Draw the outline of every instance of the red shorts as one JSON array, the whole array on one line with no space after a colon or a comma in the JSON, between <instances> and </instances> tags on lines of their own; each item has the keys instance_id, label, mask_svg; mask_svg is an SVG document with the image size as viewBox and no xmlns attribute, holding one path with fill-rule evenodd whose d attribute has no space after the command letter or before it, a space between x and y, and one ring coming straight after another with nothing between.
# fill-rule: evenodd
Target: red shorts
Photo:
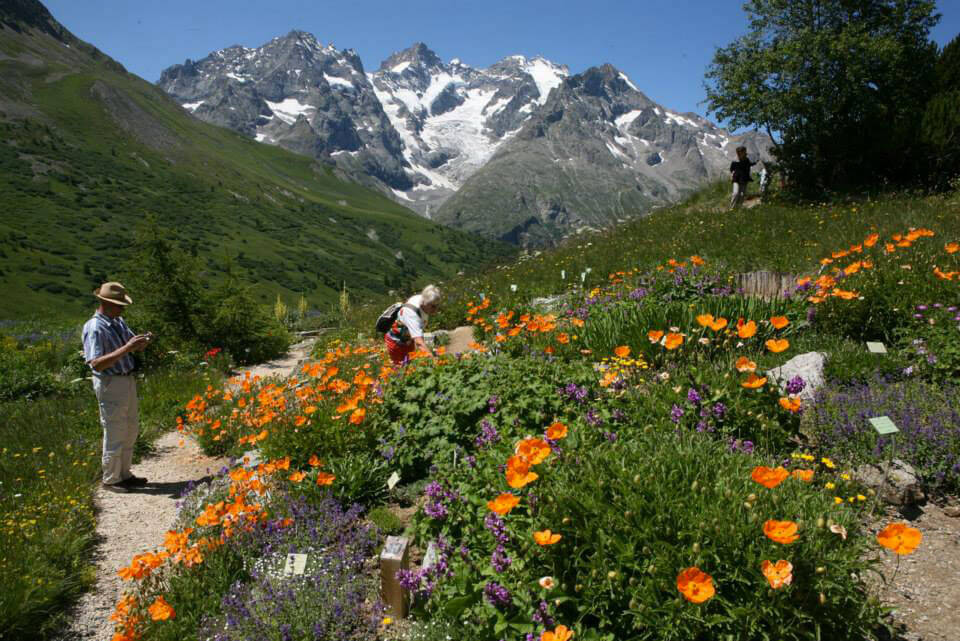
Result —
<instances>
[{"instance_id":1,"label":"red shorts","mask_svg":"<svg viewBox=\"0 0 960 641\"><path fill-rule=\"evenodd\" d=\"M409 355L415 350L415 344L411 341L407 343L400 343L395 341L386 333L384 338L391 361L395 364L401 364L408 359Z\"/></svg>"}]
</instances>

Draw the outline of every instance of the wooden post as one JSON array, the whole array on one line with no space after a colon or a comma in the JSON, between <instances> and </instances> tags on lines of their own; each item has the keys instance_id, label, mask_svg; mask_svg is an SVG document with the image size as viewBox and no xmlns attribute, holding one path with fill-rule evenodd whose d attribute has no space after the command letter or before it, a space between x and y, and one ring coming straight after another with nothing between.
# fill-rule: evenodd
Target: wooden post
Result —
<instances>
[{"instance_id":1,"label":"wooden post","mask_svg":"<svg viewBox=\"0 0 960 641\"><path fill-rule=\"evenodd\" d=\"M409 596L406 590L400 586L399 582L396 578L397 570L408 569L408 540L404 537L389 536L380 555L381 581L381 597L395 618L407 618L409 603Z\"/></svg>"}]
</instances>

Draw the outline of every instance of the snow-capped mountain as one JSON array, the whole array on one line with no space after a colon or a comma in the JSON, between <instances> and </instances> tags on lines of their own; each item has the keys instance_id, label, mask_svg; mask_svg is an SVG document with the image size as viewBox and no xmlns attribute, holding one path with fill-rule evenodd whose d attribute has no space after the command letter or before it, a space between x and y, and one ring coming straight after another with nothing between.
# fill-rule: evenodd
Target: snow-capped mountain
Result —
<instances>
[{"instance_id":1,"label":"snow-capped mountain","mask_svg":"<svg viewBox=\"0 0 960 641\"><path fill-rule=\"evenodd\" d=\"M608 64L571 77L567 68L539 57L510 56L482 70L455 60L445 63L422 42L387 58L375 72L367 73L355 51L322 44L309 33L294 31L254 49L234 46L165 70L158 84L198 118L243 132L261 142L280 145L335 166L344 175L378 189L430 218L521 243L551 242L580 227L603 225L669 201L726 171L733 156L732 136L698 115L674 113L648 99L627 76ZM755 156L769 147L758 134L741 137Z\"/></svg>"},{"instance_id":2,"label":"snow-capped mountain","mask_svg":"<svg viewBox=\"0 0 960 641\"><path fill-rule=\"evenodd\" d=\"M529 60L521 56L508 57L486 69L475 69L455 59L446 65L425 45L418 43L409 49L391 56L369 78L391 122L403 141L403 157L414 186L402 199L418 205L418 209L429 214L430 207L441 203L458 189L466 179L485 164L501 144L517 133L537 108L545 102L549 94L569 73L567 69L539 57Z\"/></svg>"},{"instance_id":3,"label":"snow-capped mountain","mask_svg":"<svg viewBox=\"0 0 960 641\"><path fill-rule=\"evenodd\" d=\"M485 165L474 173L434 216L440 223L525 245L551 244L580 229L605 227L636 213L677 199L708 180L726 177L736 145L745 144L751 157L769 159L769 139L756 133L733 136L696 114L680 114L661 107L641 92L626 75L608 64L565 79L517 133L504 143Z\"/></svg>"}]
</instances>

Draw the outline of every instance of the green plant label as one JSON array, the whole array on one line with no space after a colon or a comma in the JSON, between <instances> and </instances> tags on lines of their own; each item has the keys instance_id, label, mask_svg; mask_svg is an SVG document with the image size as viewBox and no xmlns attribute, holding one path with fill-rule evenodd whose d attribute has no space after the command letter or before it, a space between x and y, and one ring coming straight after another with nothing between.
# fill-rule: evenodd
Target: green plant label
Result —
<instances>
[{"instance_id":1,"label":"green plant label","mask_svg":"<svg viewBox=\"0 0 960 641\"><path fill-rule=\"evenodd\" d=\"M880 436L881 435L894 434L900 431L888 416L882 416L871 418L868 420Z\"/></svg>"},{"instance_id":2,"label":"green plant label","mask_svg":"<svg viewBox=\"0 0 960 641\"><path fill-rule=\"evenodd\" d=\"M284 571L284 576L299 575L303 575L305 568L308 555L295 553L287 555Z\"/></svg>"},{"instance_id":3,"label":"green plant label","mask_svg":"<svg viewBox=\"0 0 960 641\"><path fill-rule=\"evenodd\" d=\"M398 472L394 471L388 479L387 484L388 489L391 490L398 484L401 478Z\"/></svg>"},{"instance_id":4,"label":"green plant label","mask_svg":"<svg viewBox=\"0 0 960 641\"><path fill-rule=\"evenodd\" d=\"M880 342L867 342L866 345L869 352L879 354L884 354L888 352L884 344Z\"/></svg>"}]
</instances>

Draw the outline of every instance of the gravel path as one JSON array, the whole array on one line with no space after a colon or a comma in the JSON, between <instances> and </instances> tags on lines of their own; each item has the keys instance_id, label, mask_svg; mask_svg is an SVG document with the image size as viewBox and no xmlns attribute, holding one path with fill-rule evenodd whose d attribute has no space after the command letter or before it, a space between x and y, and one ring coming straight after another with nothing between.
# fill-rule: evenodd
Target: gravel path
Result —
<instances>
[{"instance_id":1,"label":"gravel path","mask_svg":"<svg viewBox=\"0 0 960 641\"><path fill-rule=\"evenodd\" d=\"M900 558L898 571L896 554L884 551L881 567L886 584L882 594L883 602L894 607L893 620L897 629L897 638L909 641L955 641L960 638L960 536L960 508L955 507L944 509L934 503L928 503L911 515L910 521L893 512L874 529L878 529L890 522L906 522L923 532L922 544L911 554Z\"/></svg>"},{"instance_id":2,"label":"gravel path","mask_svg":"<svg viewBox=\"0 0 960 641\"><path fill-rule=\"evenodd\" d=\"M94 554L97 571L96 586L80 599L73 623L63 636L63 640L109 641L113 633L113 624L108 620L117 602L130 584L122 581L116 573L119 568L129 564L134 555L160 546L176 515L176 499L191 482L198 482L215 474L228 461L205 456L192 439L182 437L176 432L168 432L157 440L155 454L134 467L134 473L149 480L148 486L126 494L118 494L98 489L95 501L97 508L97 547Z\"/></svg>"},{"instance_id":3,"label":"gravel path","mask_svg":"<svg viewBox=\"0 0 960 641\"><path fill-rule=\"evenodd\" d=\"M94 553L97 575L95 586L79 600L71 626L61 635L61 641L109 641L113 634L113 624L108 620L116 603L130 585L117 577L117 570L130 562L135 554L155 549L162 545L165 534L175 521L177 499L189 484L207 480L229 462L224 458L212 458L204 455L195 441L174 431L162 435L155 444L155 454L134 466L133 472L148 479L149 485L126 494L110 493L98 487L95 499L97 510L97 545ZM309 356L314 341L310 340L293 345L285 357L250 368L251 376L272 377L285 377L291 374L302 360Z\"/></svg>"}]
</instances>

